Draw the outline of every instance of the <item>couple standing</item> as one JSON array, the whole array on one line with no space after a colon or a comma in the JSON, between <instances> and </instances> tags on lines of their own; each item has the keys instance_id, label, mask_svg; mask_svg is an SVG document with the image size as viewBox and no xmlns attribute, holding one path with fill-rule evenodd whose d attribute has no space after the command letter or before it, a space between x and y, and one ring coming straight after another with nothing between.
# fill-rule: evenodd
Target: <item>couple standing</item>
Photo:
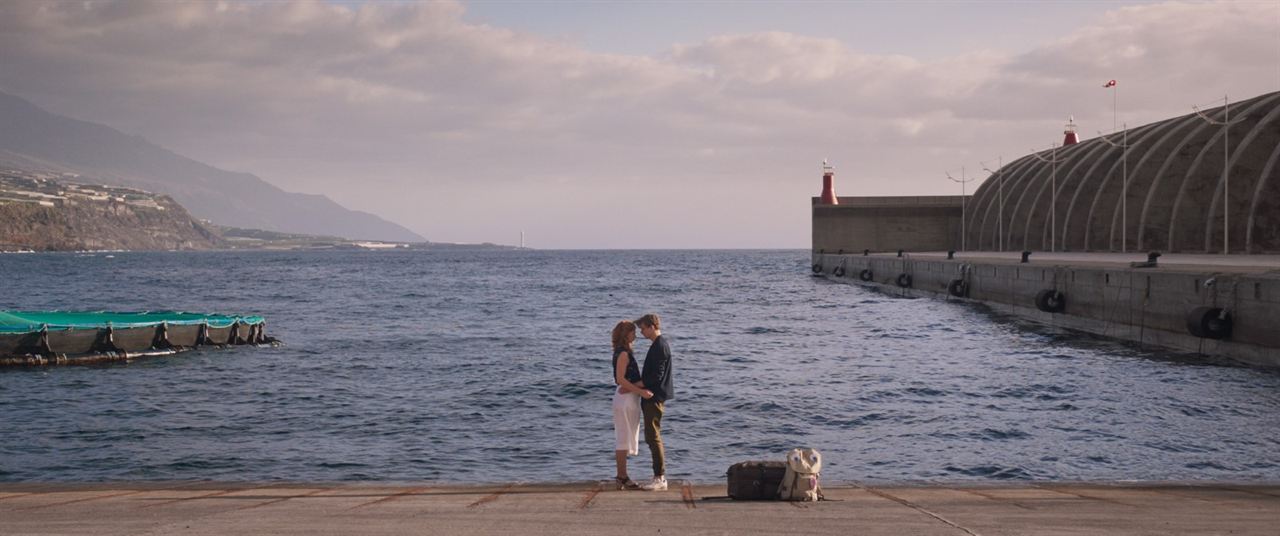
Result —
<instances>
[{"instance_id":1,"label":"couple standing","mask_svg":"<svg viewBox=\"0 0 1280 536\"><path fill-rule=\"evenodd\" d=\"M617 470L616 482L619 489L642 489L654 491L667 490L664 449L660 433L665 401L670 400L673 394L672 381L671 350L661 332L660 320L657 314L649 313L635 321L621 320L612 331L613 357L613 376L618 388L615 392L612 404L616 442L615 451ZM638 436L642 419L645 439L651 452L654 478L643 485L632 482L627 473L627 456L638 454ZM651 342L642 371L637 364L632 347L637 331Z\"/></svg>"}]
</instances>

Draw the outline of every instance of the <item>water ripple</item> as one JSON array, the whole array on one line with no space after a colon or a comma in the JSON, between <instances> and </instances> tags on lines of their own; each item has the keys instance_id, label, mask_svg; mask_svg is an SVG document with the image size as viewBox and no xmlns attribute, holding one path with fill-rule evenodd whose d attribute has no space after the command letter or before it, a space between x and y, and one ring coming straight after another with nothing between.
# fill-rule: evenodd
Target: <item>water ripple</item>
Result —
<instances>
[{"instance_id":1,"label":"water ripple","mask_svg":"<svg viewBox=\"0 0 1280 536\"><path fill-rule=\"evenodd\" d=\"M22 309L172 309L263 314L284 348L204 349L179 356L96 367L0 370L0 412L9 424L0 435L0 481L181 480L378 480L459 482L554 481L606 478L613 473L608 332L615 321L659 311L675 354L676 399L668 403L663 429L672 477L718 483L730 463L752 459L778 459L786 449L810 445L824 451L827 481L1084 480L1280 480L1280 373L1206 364L1176 353L1140 349L1091 336L1028 324L985 307L923 299L909 300L808 275L809 255L799 251L391 252L121 253L104 269L100 258L68 254L0 255L7 288L2 307ZM633 471L648 470L647 453L632 459Z\"/></svg>"}]
</instances>

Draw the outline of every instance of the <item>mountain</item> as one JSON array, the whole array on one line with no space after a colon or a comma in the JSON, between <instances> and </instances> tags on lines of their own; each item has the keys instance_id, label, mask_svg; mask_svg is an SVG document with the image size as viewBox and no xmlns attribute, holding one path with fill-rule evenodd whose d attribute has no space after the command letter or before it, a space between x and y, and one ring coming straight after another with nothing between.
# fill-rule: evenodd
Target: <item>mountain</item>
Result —
<instances>
[{"instance_id":1,"label":"mountain","mask_svg":"<svg viewBox=\"0 0 1280 536\"><path fill-rule=\"evenodd\" d=\"M224 225L292 233L339 236L352 239L421 242L424 238L408 229L369 213L347 209L323 195L286 192L252 174L226 171L177 154L137 136L131 136L104 125L73 119L48 112L19 97L0 92L0 167L73 173L102 178L116 185L169 195L197 217Z\"/></svg>"}]
</instances>

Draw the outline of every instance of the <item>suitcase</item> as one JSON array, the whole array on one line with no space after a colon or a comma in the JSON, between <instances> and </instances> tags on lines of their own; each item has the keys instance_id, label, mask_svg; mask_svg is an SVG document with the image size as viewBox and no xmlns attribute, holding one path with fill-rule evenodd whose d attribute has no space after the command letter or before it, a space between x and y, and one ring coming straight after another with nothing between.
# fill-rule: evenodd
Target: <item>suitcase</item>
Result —
<instances>
[{"instance_id":1,"label":"suitcase","mask_svg":"<svg viewBox=\"0 0 1280 536\"><path fill-rule=\"evenodd\" d=\"M736 500L777 500L778 492L786 471L786 463L779 461L750 461L732 464L727 472L729 497Z\"/></svg>"}]
</instances>

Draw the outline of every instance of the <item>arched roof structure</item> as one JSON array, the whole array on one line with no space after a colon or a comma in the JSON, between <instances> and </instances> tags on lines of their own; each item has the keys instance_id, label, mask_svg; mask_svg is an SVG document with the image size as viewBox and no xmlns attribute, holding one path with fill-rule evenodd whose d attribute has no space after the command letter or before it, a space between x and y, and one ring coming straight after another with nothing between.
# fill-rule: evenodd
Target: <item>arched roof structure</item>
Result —
<instances>
[{"instance_id":1,"label":"arched roof structure","mask_svg":"<svg viewBox=\"0 0 1280 536\"><path fill-rule=\"evenodd\" d=\"M1280 253L1280 91L1229 104L1230 126L1225 129L1192 114L1129 129L1127 155L1119 133L1025 156L1002 167L975 192L966 209L967 243L970 249L992 250L1089 251L1156 251L1217 254L1223 250L1224 190L1230 253ZM1203 111L1204 116L1219 122L1225 120L1226 106ZM1224 133L1229 153L1224 174Z\"/></svg>"}]
</instances>

